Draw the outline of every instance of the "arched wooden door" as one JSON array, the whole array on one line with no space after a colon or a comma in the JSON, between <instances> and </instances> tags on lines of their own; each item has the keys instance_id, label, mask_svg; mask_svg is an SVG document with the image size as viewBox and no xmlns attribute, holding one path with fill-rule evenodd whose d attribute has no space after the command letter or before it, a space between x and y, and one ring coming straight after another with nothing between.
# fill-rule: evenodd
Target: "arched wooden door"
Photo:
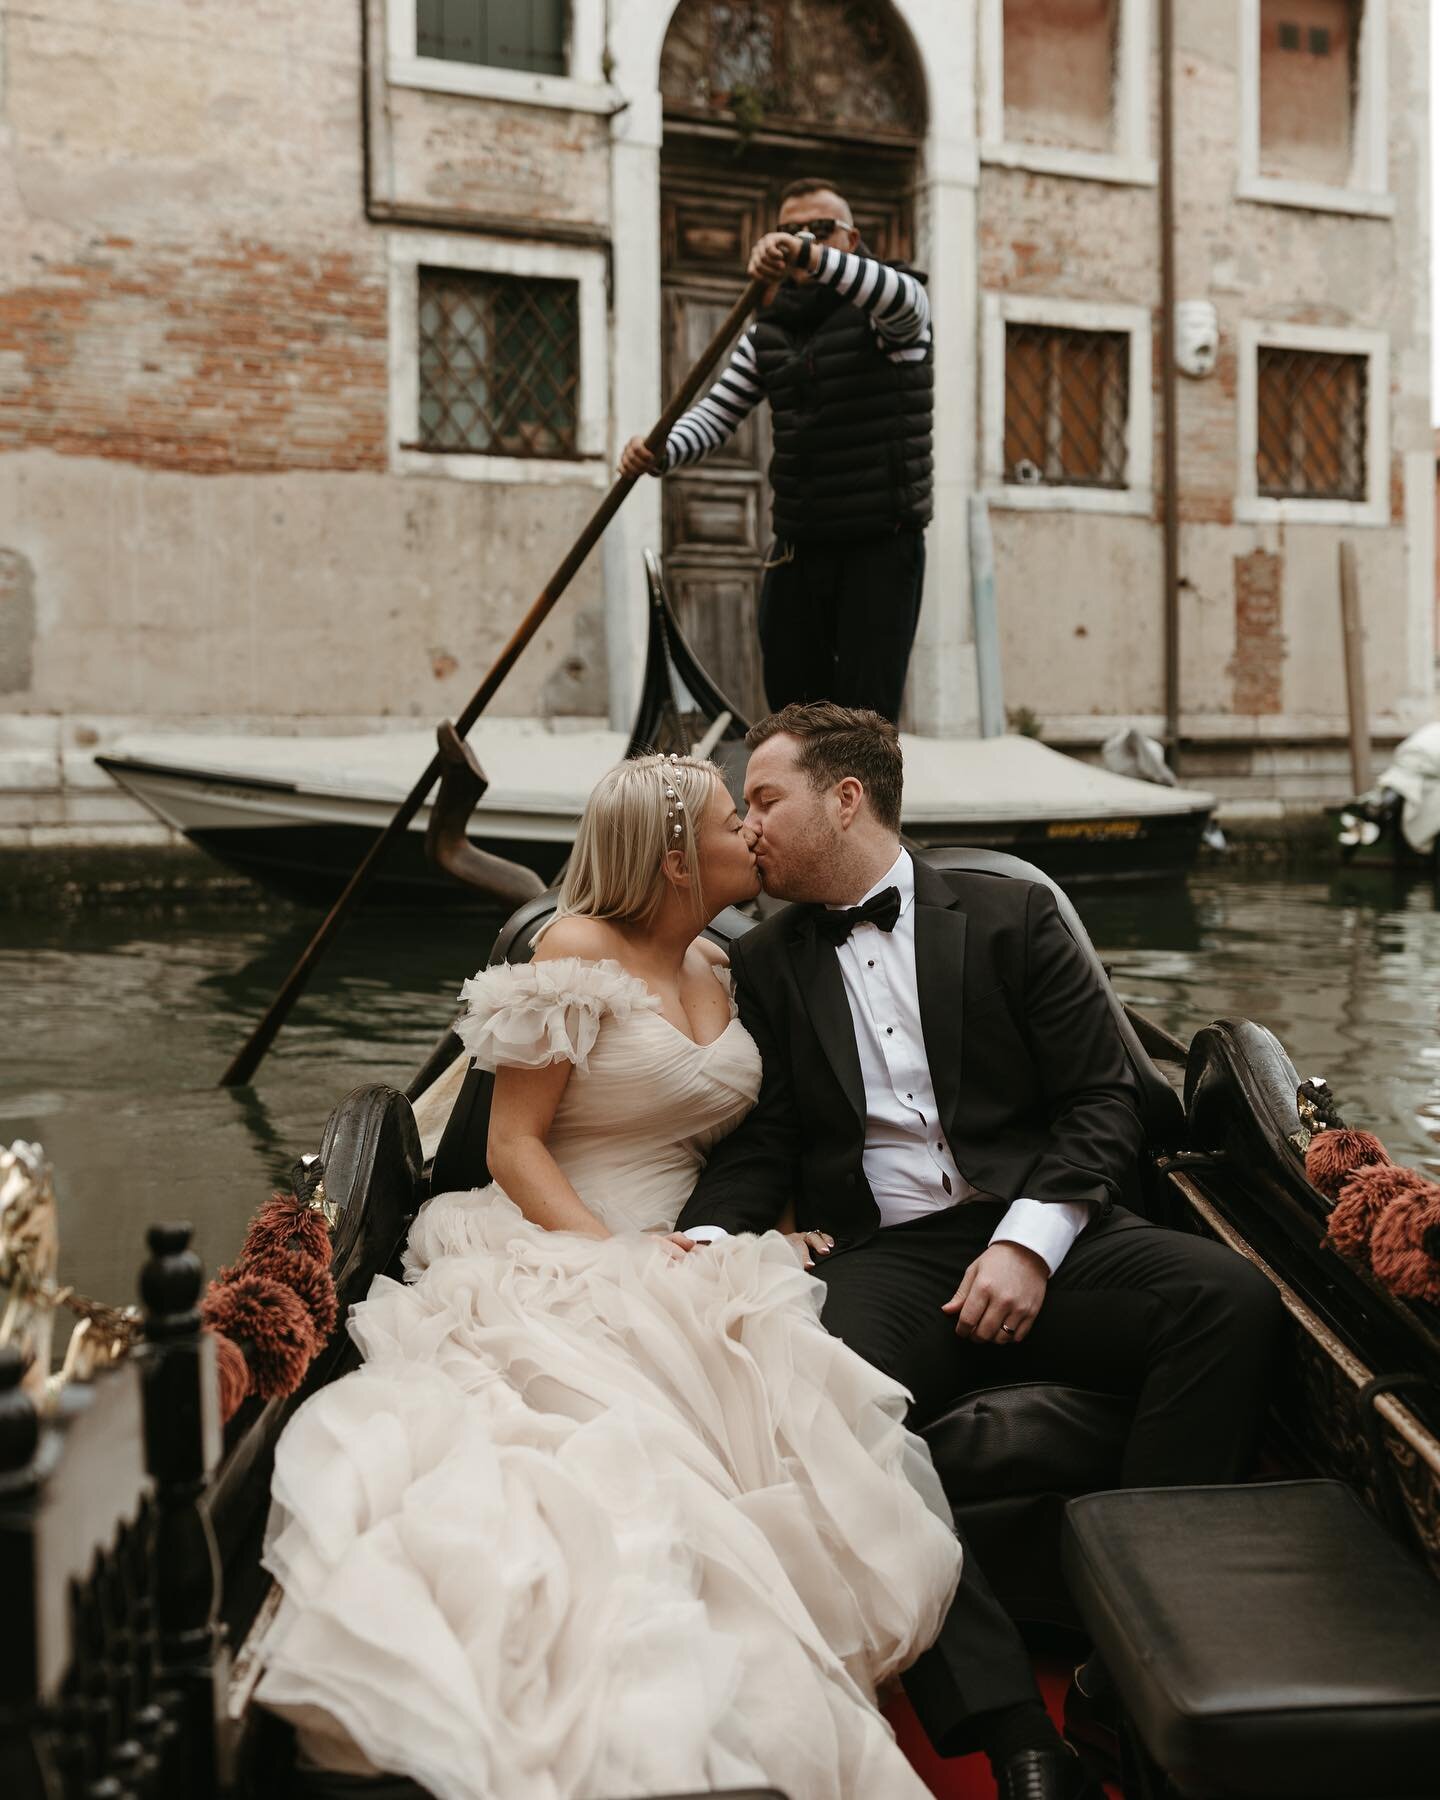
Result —
<instances>
[{"instance_id":1,"label":"arched wooden door","mask_svg":"<svg viewBox=\"0 0 1440 1800\"><path fill-rule=\"evenodd\" d=\"M681 0L661 60L665 118L661 165L662 362L665 391L672 391L740 292L750 247L777 219L780 192L791 180L820 175L846 195L867 247L884 259L912 256L918 144L923 133L923 99L911 45L886 0ZM755 624L764 557L770 542L770 415L762 405L721 453L665 479L663 521L666 581L688 639L721 688L752 718L766 711Z\"/></svg>"}]
</instances>

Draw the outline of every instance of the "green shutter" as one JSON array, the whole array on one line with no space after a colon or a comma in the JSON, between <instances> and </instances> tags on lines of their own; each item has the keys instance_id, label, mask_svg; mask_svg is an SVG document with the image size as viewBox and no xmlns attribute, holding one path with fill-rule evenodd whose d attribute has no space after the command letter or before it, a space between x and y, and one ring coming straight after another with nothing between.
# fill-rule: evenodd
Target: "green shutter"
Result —
<instances>
[{"instance_id":1,"label":"green shutter","mask_svg":"<svg viewBox=\"0 0 1440 1800\"><path fill-rule=\"evenodd\" d=\"M424 56L559 75L566 74L567 0L417 0L417 53Z\"/></svg>"}]
</instances>

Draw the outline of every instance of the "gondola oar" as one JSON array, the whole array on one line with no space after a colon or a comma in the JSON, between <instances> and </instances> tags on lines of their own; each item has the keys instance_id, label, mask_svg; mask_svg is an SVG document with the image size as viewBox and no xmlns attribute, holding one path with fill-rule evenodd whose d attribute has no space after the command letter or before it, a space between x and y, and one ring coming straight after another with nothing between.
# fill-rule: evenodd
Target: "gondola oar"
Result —
<instances>
[{"instance_id":1,"label":"gondola oar","mask_svg":"<svg viewBox=\"0 0 1440 1800\"><path fill-rule=\"evenodd\" d=\"M437 753L370 848L284 982L268 1010L220 1078L222 1087L248 1083L325 951L366 886L386 851L411 823L442 770ZM555 605L639 478L623 475L615 481L454 724L463 739L493 697L523 651ZM644 442L655 456L662 454L671 428L689 406L767 286L762 279L752 279L731 308Z\"/></svg>"}]
</instances>

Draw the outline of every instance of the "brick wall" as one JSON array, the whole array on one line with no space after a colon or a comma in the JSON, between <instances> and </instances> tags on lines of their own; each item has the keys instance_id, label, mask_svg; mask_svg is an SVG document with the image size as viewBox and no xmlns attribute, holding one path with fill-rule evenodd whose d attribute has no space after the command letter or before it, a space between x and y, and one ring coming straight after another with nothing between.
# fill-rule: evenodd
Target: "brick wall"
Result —
<instances>
[{"instance_id":1,"label":"brick wall","mask_svg":"<svg viewBox=\"0 0 1440 1800\"><path fill-rule=\"evenodd\" d=\"M366 260L337 248L317 250L222 232L208 244L142 244L125 237L102 237L71 260L47 264L39 280L0 292L0 453L35 448L205 474L303 469L380 470L386 462L386 289Z\"/></svg>"},{"instance_id":2,"label":"brick wall","mask_svg":"<svg viewBox=\"0 0 1440 1800\"><path fill-rule=\"evenodd\" d=\"M511 486L395 474L390 470L390 241L397 229L364 217L360 5L354 0L252 0L240 11L223 0L77 0L63 8L0 10L0 724L0 789L6 756L85 744L152 723L353 729L379 717L428 723L459 710L596 500L593 482ZM507 210L602 224L608 172L605 121L397 89L387 97L381 80L375 159L387 196L487 218ZM499 697L498 710L595 713L606 706L599 559L593 559ZM371 41L383 72L383 6L371 0ZM391 99L405 130L387 136Z\"/></svg>"}]
</instances>

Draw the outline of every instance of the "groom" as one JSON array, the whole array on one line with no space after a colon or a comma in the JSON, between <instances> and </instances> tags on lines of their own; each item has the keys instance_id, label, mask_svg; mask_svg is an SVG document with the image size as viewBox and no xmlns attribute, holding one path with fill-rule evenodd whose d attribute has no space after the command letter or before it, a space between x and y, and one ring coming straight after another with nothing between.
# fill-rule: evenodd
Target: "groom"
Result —
<instances>
[{"instance_id":1,"label":"groom","mask_svg":"<svg viewBox=\"0 0 1440 1800\"><path fill-rule=\"evenodd\" d=\"M763 1053L760 1100L742 1126L718 1145L678 1223L693 1240L771 1228L793 1201L797 1228L834 1240L813 1270L826 1284L823 1324L913 1393L912 1424L922 1426L968 1390L1001 1382L1053 1380L1136 1396L1123 1479L1134 1486L1226 1482L1242 1475L1264 1419L1264 1379L1280 1316L1268 1283L1224 1246L1159 1229L1126 1210L1143 1146L1139 1094L1099 976L1067 932L1049 888L1013 878L932 870L899 846L902 758L896 729L877 714L825 702L790 705L752 729L745 801L766 892L797 903L735 942L730 954L742 1019ZM1049 1723L1018 1633L968 1553L960 1589L937 1642L908 1672L904 1685L932 1741L943 1755L987 1751L1002 1800L1082 1800L1100 1793Z\"/></svg>"}]
</instances>

